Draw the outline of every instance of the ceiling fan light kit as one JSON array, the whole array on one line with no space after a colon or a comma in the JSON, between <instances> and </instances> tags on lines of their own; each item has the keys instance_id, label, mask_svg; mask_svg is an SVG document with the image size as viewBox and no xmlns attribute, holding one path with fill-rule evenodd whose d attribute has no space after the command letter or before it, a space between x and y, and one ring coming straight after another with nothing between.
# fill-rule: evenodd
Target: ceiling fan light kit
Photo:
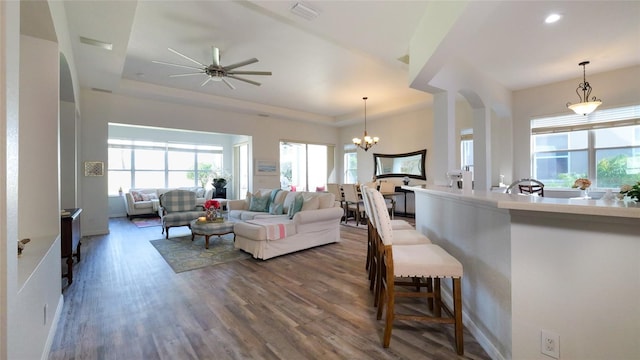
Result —
<instances>
[{"instance_id":1,"label":"ceiling fan light kit","mask_svg":"<svg viewBox=\"0 0 640 360\"><path fill-rule=\"evenodd\" d=\"M262 75L269 76L273 74L269 71L244 71L235 69L258 62L258 59L253 58L226 66L222 66L220 62L220 53L217 47L212 46L212 64L206 65L187 56L171 48L168 48L169 51L199 66L196 66L177 64L160 61L151 61L154 63L188 69L192 70L196 70L196 72L169 75L169 77L177 77L198 75L205 74L207 77L201 86L205 86L209 81L220 82L224 82L231 90L236 88L227 78L242 81L259 87L261 83L251 80L236 75Z\"/></svg>"},{"instance_id":2,"label":"ceiling fan light kit","mask_svg":"<svg viewBox=\"0 0 640 360\"><path fill-rule=\"evenodd\" d=\"M590 63L589 61L584 61L578 64L583 67L583 82L578 85L576 92L581 102L575 104L567 103L567 107L572 110L579 115L587 115L594 111L599 106L603 103L601 100L596 98L595 95L589 102L589 98L592 88L586 80L586 65ZM579 93L582 92L582 95Z\"/></svg>"}]
</instances>

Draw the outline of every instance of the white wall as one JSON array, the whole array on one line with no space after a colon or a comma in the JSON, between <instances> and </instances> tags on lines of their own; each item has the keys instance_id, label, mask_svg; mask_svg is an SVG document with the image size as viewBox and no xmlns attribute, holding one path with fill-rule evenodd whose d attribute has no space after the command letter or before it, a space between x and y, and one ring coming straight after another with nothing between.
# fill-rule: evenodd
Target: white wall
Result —
<instances>
[{"instance_id":1,"label":"white wall","mask_svg":"<svg viewBox=\"0 0 640 360\"><path fill-rule=\"evenodd\" d=\"M493 359L512 359L512 353L511 274L510 216L507 210L496 208L494 204L474 199L462 198L458 195L436 194L416 191L416 229L430 238L434 243L442 247L463 264L464 274L462 281L463 311L465 326ZM442 283L446 289L445 293L450 294L450 280ZM513 357L513 359L530 359L527 357Z\"/></svg>"},{"instance_id":2,"label":"white wall","mask_svg":"<svg viewBox=\"0 0 640 360\"><path fill-rule=\"evenodd\" d=\"M11 331L8 335L8 359L37 359L47 355L55 330L55 324L62 308L61 283L59 173L59 103L58 90L59 56L57 43L23 35L20 38L19 144L18 231L18 239L31 238L18 262L16 302L8 310L16 316L9 325Z\"/></svg>"},{"instance_id":3,"label":"white wall","mask_svg":"<svg viewBox=\"0 0 640 360\"><path fill-rule=\"evenodd\" d=\"M640 262L640 240L638 236L637 219L548 213L512 212L511 245L511 277L513 345L513 359L548 360L547 356L540 354L541 329L559 334L560 359L640 359Z\"/></svg>"},{"instance_id":4,"label":"white wall","mask_svg":"<svg viewBox=\"0 0 640 360\"><path fill-rule=\"evenodd\" d=\"M76 192L77 188L77 144L76 140L78 136L76 129L76 118L75 103L63 101L60 101L60 196L61 208L77 208L77 202Z\"/></svg>"},{"instance_id":5,"label":"white wall","mask_svg":"<svg viewBox=\"0 0 640 360\"><path fill-rule=\"evenodd\" d=\"M530 161L530 120L535 117L540 117L567 114L573 113L565 107L567 102L574 103L578 101L575 91L582 78L575 79L514 92L513 99L513 129L514 179L525 178L531 176ZM598 74L587 74L587 79L593 88L592 96L600 98L603 103L599 109L611 108L640 103L640 65Z\"/></svg>"},{"instance_id":6,"label":"white wall","mask_svg":"<svg viewBox=\"0 0 640 360\"><path fill-rule=\"evenodd\" d=\"M370 136L379 136L380 142L366 152L361 149L357 149L358 163L358 182L362 183L371 181L374 173L373 153L382 153L387 154L404 153L427 149L426 166L427 182L431 176L430 160L434 153L431 129L433 120L431 108L425 108L414 111L371 119L367 117L367 131ZM340 128L340 142L335 151L340 154L339 162L342 164L344 145L352 144L352 137L363 137L364 122L356 125ZM337 182L341 183L345 180L343 170L337 177ZM401 179L387 179L401 185ZM425 183L412 179L412 183Z\"/></svg>"},{"instance_id":7,"label":"white wall","mask_svg":"<svg viewBox=\"0 0 640 360\"><path fill-rule=\"evenodd\" d=\"M108 122L219 133L252 136L250 150L253 159L268 160L279 160L279 140L285 140L335 145L339 130L333 127L293 121L227 112L215 109L181 105L165 101L148 100L93 91L89 89L82 89L81 94L82 132L82 152L81 161L102 161L107 163ZM83 204L82 225L83 235L103 234L108 232L108 220L109 206L107 200L107 176L102 177L81 177L81 183ZM251 188L279 187L279 176L252 176L250 183Z\"/></svg>"}]
</instances>

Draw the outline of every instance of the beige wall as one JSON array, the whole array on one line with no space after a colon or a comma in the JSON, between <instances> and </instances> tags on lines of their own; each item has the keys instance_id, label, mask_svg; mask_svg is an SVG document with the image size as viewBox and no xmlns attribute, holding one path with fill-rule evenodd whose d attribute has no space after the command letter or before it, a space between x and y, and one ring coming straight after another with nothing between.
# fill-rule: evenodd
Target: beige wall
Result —
<instances>
[{"instance_id":1,"label":"beige wall","mask_svg":"<svg viewBox=\"0 0 640 360\"><path fill-rule=\"evenodd\" d=\"M515 91L513 97L513 131L514 179L529 177L531 172L530 165L530 119L538 117L567 114L572 112L565 107L567 102L576 103L578 99L575 91L582 78L576 78L571 80L523 90ZM640 104L640 65L598 74L588 74L587 79L593 88L592 96L596 96L603 101L600 109L611 108L628 105Z\"/></svg>"},{"instance_id":2,"label":"beige wall","mask_svg":"<svg viewBox=\"0 0 640 360\"><path fill-rule=\"evenodd\" d=\"M234 113L203 107L181 105L169 102L135 98L82 89L81 94L82 133L80 161L102 161L107 163L108 122L241 135L252 136L251 152L253 159L268 160L279 160L279 140L285 140L335 145L339 130L333 127L301 122ZM107 176L102 177L81 177L81 188L83 201L82 230L84 235L104 234L108 232L108 220L109 206L107 200ZM280 187L279 176L251 176L250 181L250 188Z\"/></svg>"}]
</instances>

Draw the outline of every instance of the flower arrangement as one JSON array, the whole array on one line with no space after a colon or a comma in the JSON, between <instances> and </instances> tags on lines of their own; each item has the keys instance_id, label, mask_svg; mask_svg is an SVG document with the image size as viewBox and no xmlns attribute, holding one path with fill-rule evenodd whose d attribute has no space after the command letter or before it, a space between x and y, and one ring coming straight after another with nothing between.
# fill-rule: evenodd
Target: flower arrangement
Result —
<instances>
[{"instance_id":1,"label":"flower arrangement","mask_svg":"<svg viewBox=\"0 0 640 360\"><path fill-rule=\"evenodd\" d=\"M585 190L590 187L592 183L591 182L589 179L583 178L580 178L576 179L572 187L573 188L578 188L581 190Z\"/></svg>"},{"instance_id":2,"label":"flower arrangement","mask_svg":"<svg viewBox=\"0 0 640 360\"><path fill-rule=\"evenodd\" d=\"M639 180L636 184L632 185L625 184L621 186L620 193L619 197L628 197L632 200L636 201L640 201L640 182Z\"/></svg>"},{"instance_id":3,"label":"flower arrangement","mask_svg":"<svg viewBox=\"0 0 640 360\"><path fill-rule=\"evenodd\" d=\"M207 209L213 208L217 210L218 209L220 209L220 202L216 200L210 199L211 200L207 200L204 204L204 208Z\"/></svg>"}]
</instances>

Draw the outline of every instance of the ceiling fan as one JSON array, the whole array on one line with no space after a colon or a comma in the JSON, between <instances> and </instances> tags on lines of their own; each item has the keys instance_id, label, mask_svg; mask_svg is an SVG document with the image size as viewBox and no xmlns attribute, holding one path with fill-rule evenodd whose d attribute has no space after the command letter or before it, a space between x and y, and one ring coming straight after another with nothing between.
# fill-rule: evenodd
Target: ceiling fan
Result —
<instances>
[{"instance_id":1,"label":"ceiling fan","mask_svg":"<svg viewBox=\"0 0 640 360\"><path fill-rule=\"evenodd\" d=\"M219 48L212 46L212 64L207 66L169 47L168 50L198 65L199 67L171 63L160 61L151 61L154 63L173 66L187 69L198 70L197 72L180 74L169 75L169 77L178 77L205 74L208 78L200 85L203 86L212 81L223 81L232 91L236 87L228 81L227 78L233 79L249 83L258 86L262 83L236 76L239 75L272 75L271 71L250 71L234 70L240 67L258 62L258 59L254 58L226 66L221 66L220 61Z\"/></svg>"}]
</instances>

